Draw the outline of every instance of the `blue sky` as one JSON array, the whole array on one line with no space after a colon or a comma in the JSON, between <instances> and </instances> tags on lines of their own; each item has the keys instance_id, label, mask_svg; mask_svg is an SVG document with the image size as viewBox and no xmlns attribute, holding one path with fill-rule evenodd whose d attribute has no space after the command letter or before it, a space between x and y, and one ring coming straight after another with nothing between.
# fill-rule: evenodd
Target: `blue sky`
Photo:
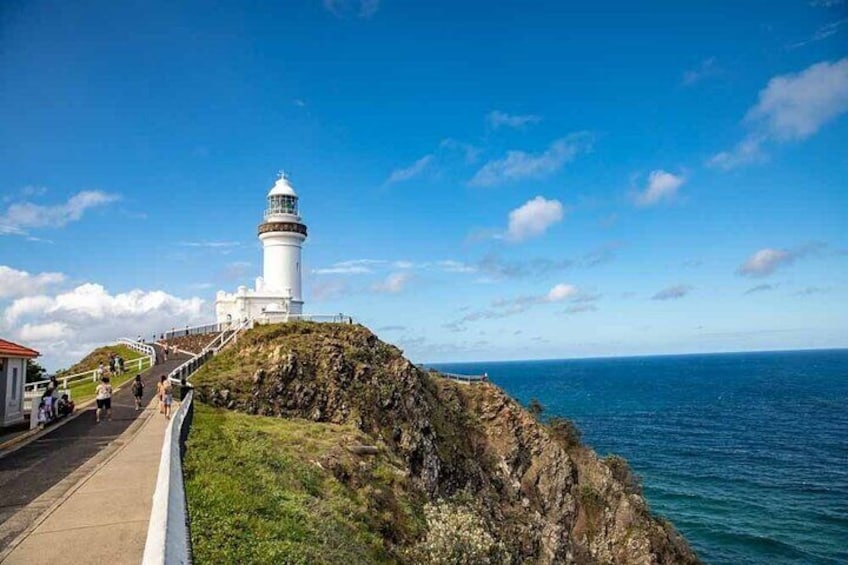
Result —
<instances>
[{"instance_id":1,"label":"blue sky","mask_svg":"<svg viewBox=\"0 0 848 565\"><path fill-rule=\"evenodd\" d=\"M848 346L848 5L839 1L634 3L417 2L325 0L308 2L157 3L6 1L0 7L0 333L41 349L48 365L59 366L112 337L211 319L215 291L250 283L261 271L261 248L254 233L278 169L286 169L299 193L310 236L304 249L306 310L315 313L349 312L418 361L508 359Z\"/></svg>"}]
</instances>

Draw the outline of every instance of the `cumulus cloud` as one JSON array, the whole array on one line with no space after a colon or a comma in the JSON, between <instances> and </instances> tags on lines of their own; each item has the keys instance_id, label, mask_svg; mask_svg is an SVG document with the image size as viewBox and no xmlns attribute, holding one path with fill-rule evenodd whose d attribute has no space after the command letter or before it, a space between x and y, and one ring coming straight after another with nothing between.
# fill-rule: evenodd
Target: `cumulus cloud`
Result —
<instances>
[{"instance_id":1,"label":"cumulus cloud","mask_svg":"<svg viewBox=\"0 0 848 565\"><path fill-rule=\"evenodd\" d=\"M652 300L666 300L679 299L687 295L692 289L691 285L679 284L660 290L652 296Z\"/></svg>"},{"instance_id":2,"label":"cumulus cloud","mask_svg":"<svg viewBox=\"0 0 848 565\"><path fill-rule=\"evenodd\" d=\"M753 253L737 269L737 275L752 277L764 277L770 275L779 268L787 266L802 258L816 254L824 248L824 244L814 242L792 249L763 248Z\"/></svg>"},{"instance_id":3,"label":"cumulus cloud","mask_svg":"<svg viewBox=\"0 0 848 565\"><path fill-rule=\"evenodd\" d=\"M374 292L396 294L402 291L413 278L409 272L397 272L389 275L382 281L374 284L371 288Z\"/></svg>"},{"instance_id":4,"label":"cumulus cloud","mask_svg":"<svg viewBox=\"0 0 848 565\"><path fill-rule=\"evenodd\" d=\"M433 154L428 154L414 162L413 164L405 168L398 169L392 172L387 180L388 183L394 183L406 181L416 177L422 174L433 160Z\"/></svg>"},{"instance_id":5,"label":"cumulus cloud","mask_svg":"<svg viewBox=\"0 0 848 565\"><path fill-rule=\"evenodd\" d=\"M814 64L799 73L782 75L772 78L764 89L760 91L757 104L747 112L744 122L751 131L733 150L719 153L711 158L707 164L727 169L762 158L762 146L769 141L778 143L803 140L813 135L823 126L848 110L848 57L834 62L827 61Z\"/></svg>"},{"instance_id":6,"label":"cumulus cloud","mask_svg":"<svg viewBox=\"0 0 848 565\"><path fill-rule=\"evenodd\" d=\"M12 234L25 235L28 228L57 227L62 227L72 222L80 220L86 211L92 208L104 205L118 200L119 196L99 191L82 191L69 198L66 203L46 206L27 202L17 202L10 205L4 213L0 214L0 234Z\"/></svg>"},{"instance_id":7,"label":"cumulus cloud","mask_svg":"<svg viewBox=\"0 0 848 565\"><path fill-rule=\"evenodd\" d=\"M536 115L511 115L497 110L489 113L486 118L488 125L493 129L497 129L501 127L521 128L529 124L538 123L541 121L541 117Z\"/></svg>"},{"instance_id":8,"label":"cumulus cloud","mask_svg":"<svg viewBox=\"0 0 848 565\"><path fill-rule=\"evenodd\" d=\"M65 277L62 273L54 272L45 272L38 274L31 274L25 271L15 269L4 265L0 265L0 298L6 298L36 294L41 292L46 288L50 286L59 284L65 281Z\"/></svg>"},{"instance_id":9,"label":"cumulus cloud","mask_svg":"<svg viewBox=\"0 0 848 565\"><path fill-rule=\"evenodd\" d=\"M536 237L542 234L552 225L561 221L563 217L563 205L557 200L548 200L541 196L538 196L509 213L508 226L505 237L509 241L517 242Z\"/></svg>"},{"instance_id":10,"label":"cumulus cloud","mask_svg":"<svg viewBox=\"0 0 848 565\"><path fill-rule=\"evenodd\" d=\"M685 86L690 86L707 78L714 76L719 73L715 57L709 57L701 62L696 68L685 71L682 78L682 84Z\"/></svg>"},{"instance_id":11,"label":"cumulus cloud","mask_svg":"<svg viewBox=\"0 0 848 565\"><path fill-rule=\"evenodd\" d=\"M209 321L212 315L201 298L182 299L161 291L146 291L138 289L116 294L109 293L102 285L89 283L53 295L44 294L18 298L5 308L3 315L4 332L45 354L45 363L54 368L72 363L92 349L123 336L133 337L139 333L146 336L161 332L172 327Z\"/></svg>"},{"instance_id":12,"label":"cumulus cloud","mask_svg":"<svg viewBox=\"0 0 848 565\"><path fill-rule=\"evenodd\" d=\"M661 170L654 170L649 174L647 187L635 197L637 204L641 206L650 206L672 198L676 195L678 190L685 182L685 178L681 175L677 175Z\"/></svg>"},{"instance_id":13,"label":"cumulus cloud","mask_svg":"<svg viewBox=\"0 0 848 565\"><path fill-rule=\"evenodd\" d=\"M503 183L531 178L542 178L550 175L558 171L567 163L571 161L579 154L591 150L591 136L585 132L580 132L554 141L543 153L533 154L515 150L508 151L504 158L489 161L478 170L468 183L473 186L492 186Z\"/></svg>"}]
</instances>

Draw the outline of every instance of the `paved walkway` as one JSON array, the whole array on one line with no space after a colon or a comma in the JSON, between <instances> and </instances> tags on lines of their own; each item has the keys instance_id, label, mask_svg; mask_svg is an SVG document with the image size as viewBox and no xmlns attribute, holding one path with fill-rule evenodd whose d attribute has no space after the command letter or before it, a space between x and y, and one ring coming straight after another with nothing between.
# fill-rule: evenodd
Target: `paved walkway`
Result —
<instances>
[{"instance_id":1,"label":"paved walkway","mask_svg":"<svg viewBox=\"0 0 848 565\"><path fill-rule=\"evenodd\" d=\"M134 432L145 422L138 417L147 413L135 411L130 387L128 382L113 397L113 420L95 424L93 405L83 410L79 416L59 427L49 428L47 433L23 447L5 455L0 455L0 552L32 525L45 511L49 509L106 457L126 443L128 436L121 435L131 428ZM145 371L142 375L145 386L144 404L154 398L158 377L169 372L189 357L180 355ZM80 520L89 518L81 515Z\"/></svg>"},{"instance_id":2,"label":"paved walkway","mask_svg":"<svg viewBox=\"0 0 848 565\"><path fill-rule=\"evenodd\" d=\"M93 469L46 512L40 516L34 525L0 563L7 565L25 564L29 565L67 563L108 564L138 564L142 559L161 453L163 437L168 420L158 413L157 403L154 399L147 407L136 424L121 435L121 445L96 464Z\"/></svg>"}]
</instances>

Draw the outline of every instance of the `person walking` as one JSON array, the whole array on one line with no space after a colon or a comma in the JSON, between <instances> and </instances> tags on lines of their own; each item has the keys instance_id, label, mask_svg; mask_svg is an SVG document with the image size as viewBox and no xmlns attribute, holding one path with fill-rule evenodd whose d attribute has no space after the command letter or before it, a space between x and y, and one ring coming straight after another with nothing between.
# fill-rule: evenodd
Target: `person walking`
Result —
<instances>
[{"instance_id":1,"label":"person walking","mask_svg":"<svg viewBox=\"0 0 848 565\"><path fill-rule=\"evenodd\" d=\"M170 417L171 409L171 405L173 400L172 391L172 386L166 375L162 375L158 384L158 394L160 402L160 412L165 414L166 419Z\"/></svg>"},{"instance_id":2,"label":"person walking","mask_svg":"<svg viewBox=\"0 0 848 565\"><path fill-rule=\"evenodd\" d=\"M101 414L104 409L108 420L112 420L111 400L112 394L112 388L109 377L104 376L96 389L96 401L97 405L96 414L96 423L101 422Z\"/></svg>"},{"instance_id":3,"label":"person walking","mask_svg":"<svg viewBox=\"0 0 848 565\"><path fill-rule=\"evenodd\" d=\"M144 385L141 379L141 375L137 374L133 382L132 387L132 392L135 402L136 410L138 411L142 409L142 400L144 388Z\"/></svg>"}]
</instances>

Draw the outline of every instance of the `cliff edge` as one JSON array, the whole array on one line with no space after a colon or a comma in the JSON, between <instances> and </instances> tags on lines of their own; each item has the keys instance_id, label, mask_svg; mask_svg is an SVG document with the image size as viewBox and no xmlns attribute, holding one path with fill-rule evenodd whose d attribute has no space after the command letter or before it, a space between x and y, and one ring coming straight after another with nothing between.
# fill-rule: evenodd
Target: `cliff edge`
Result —
<instances>
[{"instance_id":1,"label":"cliff edge","mask_svg":"<svg viewBox=\"0 0 848 565\"><path fill-rule=\"evenodd\" d=\"M193 377L198 401L215 407L255 416L268 416L314 427L316 423L337 432L318 448L294 448L292 458L308 451L303 459L333 481L334 489L357 501L351 520L360 514L376 548L372 560L407 563L431 562L460 563L698 563L692 549L668 522L652 515L625 461L617 457L602 459L579 442L579 436L566 419L541 423L494 384L463 385L423 371L403 357L401 350L381 341L364 326L337 324L293 323L259 327L239 337L238 342L206 365ZM203 492L202 480L189 487L189 502L192 507L192 493ZM189 475L200 470L189 464Z\"/></svg>"}]
</instances>

